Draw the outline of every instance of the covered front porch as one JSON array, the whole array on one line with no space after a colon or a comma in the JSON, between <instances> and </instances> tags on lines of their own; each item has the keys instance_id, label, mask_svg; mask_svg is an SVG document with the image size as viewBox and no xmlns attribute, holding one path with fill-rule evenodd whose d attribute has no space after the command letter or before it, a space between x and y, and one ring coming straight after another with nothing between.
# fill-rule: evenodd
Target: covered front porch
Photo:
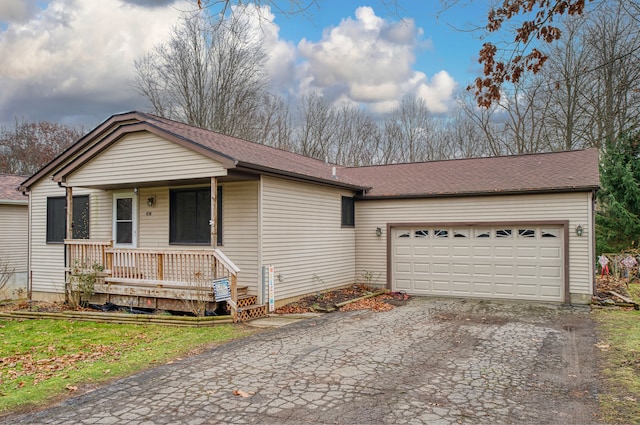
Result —
<instances>
[{"instance_id":1,"label":"covered front porch","mask_svg":"<svg viewBox=\"0 0 640 425\"><path fill-rule=\"evenodd\" d=\"M90 301L96 303L110 302L118 305L157 310L183 311L199 315L215 311L223 301L235 322L266 316L266 306L256 304L257 296L247 294L247 287L238 287L239 268L220 250L215 248L196 250L158 249L130 249L113 247L113 242L84 239L65 239L67 280L66 291L67 297L79 289L73 283L79 281L78 276L95 275Z\"/></svg>"}]
</instances>

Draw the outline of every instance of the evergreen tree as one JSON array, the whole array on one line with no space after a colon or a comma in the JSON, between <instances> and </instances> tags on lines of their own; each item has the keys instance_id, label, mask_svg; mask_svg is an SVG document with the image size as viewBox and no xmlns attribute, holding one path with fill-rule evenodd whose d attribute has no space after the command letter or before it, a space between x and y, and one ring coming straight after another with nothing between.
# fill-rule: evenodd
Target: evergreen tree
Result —
<instances>
[{"instance_id":1,"label":"evergreen tree","mask_svg":"<svg viewBox=\"0 0 640 425\"><path fill-rule=\"evenodd\" d=\"M640 241L640 132L633 132L619 137L606 143L603 149L600 162L600 173L601 189L598 193L598 207L596 213L596 249L598 253L618 252L631 248L638 248Z\"/></svg>"}]
</instances>

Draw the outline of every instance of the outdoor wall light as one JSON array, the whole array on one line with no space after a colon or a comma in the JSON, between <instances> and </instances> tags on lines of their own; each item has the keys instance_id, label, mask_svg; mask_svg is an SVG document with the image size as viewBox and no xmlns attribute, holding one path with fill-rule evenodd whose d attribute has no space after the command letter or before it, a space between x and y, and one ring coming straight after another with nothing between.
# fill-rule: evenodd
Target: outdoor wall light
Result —
<instances>
[{"instance_id":1,"label":"outdoor wall light","mask_svg":"<svg viewBox=\"0 0 640 425\"><path fill-rule=\"evenodd\" d=\"M577 236L579 237L583 235L583 231L584 231L582 226L580 225L578 225L575 230Z\"/></svg>"},{"instance_id":2,"label":"outdoor wall light","mask_svg":"<svg viewBox=\"0 0 640 425\"><path fill-rule=\"evenodd\" d=\"M382 229L379 227L377 227L375 233L376 231L376 236L379 237L382 235Z\"/></svg>"},{"instance_id":3,"label":"outdoor wall light","mask_svg":"<svg viewBox=\"0 0 640 425\"><path fill-rule=\"evenodd\" d=\"M155 196L154 196L147 198L147 205L150 207L154 207L156 200Z\"/></svg>"}]
</instances>

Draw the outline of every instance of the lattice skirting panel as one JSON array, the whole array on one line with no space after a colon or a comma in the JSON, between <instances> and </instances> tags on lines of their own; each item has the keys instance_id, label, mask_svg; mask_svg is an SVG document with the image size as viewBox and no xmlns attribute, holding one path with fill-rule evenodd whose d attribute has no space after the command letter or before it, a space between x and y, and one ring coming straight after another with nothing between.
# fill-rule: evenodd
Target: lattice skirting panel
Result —
<instances>
[{"instance_id":1,"label":"lattice skirting panel","mask_svg":"<svg viewBox=\"0 0 640 425\"><path fill-rule=\"evenodd\" d=\"M238 308L249 307L247 306L255 305L257 302L257 297L255 296L244 296L240 298L239 298L237 302Z\"/></svg>"},{"instance_id":2,"label":"lattice skirting panel","mask_svg":"<svg viewBox=\"0 0 640 425\"><path fill-rule=\"evenodd\" d=\"M238 321L246 321L267 316L267 310L266 305L255 305L248 308L240 308L238 311Z\"/></svg>"}]
</instances>

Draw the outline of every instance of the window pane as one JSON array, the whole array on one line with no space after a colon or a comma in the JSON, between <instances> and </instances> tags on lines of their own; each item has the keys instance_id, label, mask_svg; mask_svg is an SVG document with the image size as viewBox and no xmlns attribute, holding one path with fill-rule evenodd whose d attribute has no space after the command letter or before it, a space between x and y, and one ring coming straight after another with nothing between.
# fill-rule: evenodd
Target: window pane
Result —
<instances>
[{"instance_id":1,"label":"window pane","mask_svg":"<svg viewBox=\"0 0 640 425\"><path fill-rule=\"evenodd\" d=\"M560 235L560 230L551 228L547 229L543 228L542 230L541 228L541 236L544 238L552 238L559 237Z\"/></svg>"},{"instance_id":2,"label":"window pane","mask_svg":"<svg viewBox=\"0 0 640 425\"><path fill-rule=\"evenodd\" d=\"M410 232L404 232L400 234L399 233L398 238L409 238L411 236Z\"/></svg>"},{"instance_id":3,"label":"window pane","mask_svg":"<svg viewBox=\"0 0 640 425\"><path fill-rule=\"evenodd\" d=\"M89 196L79 196L73 198L73 225L72 227L73 239L89 239Z\"/></svg>"},{"instance_id":4,"label":"window pane","mask_svg":"<svg viewBox=\"0 0 640 425\"><path fill-rule=\"evenodd\" d=\"M355 224L355 215L354 198L346 197L342 197L342 218L341 222L342 226L349 227L353 227Z\"/></svg>"},{"instance_id":5,"label":"window pane","mask_svg":"<svg viewBox=\"0 0 640 425\"><path fill-rule=\"evenodd\" d=\"M211 216L211 201L209 188L199 188L197 189L175 190L170 191L170 243L201 244L209 244L211 231L209 223Z\"/></svg>"},{"instance_id":6,"label":"window pane","mask_svg":"<svg viewBox=\"0 0 640 425\"><path fill-rule=\"evenodd\" d=\"M416 230L414 234L415 237L418 238L428 238L429 236L429 231L428 229L424 229L422 230Z\"/></svg>"},{"instance_id":7,"label":"window pane","mask_svg":"<svg viewBox=\"0 0 640 425\"><path fill-rule=\"evenodd\" d=\"M489 238L490 236L490 230L488 229L475 229L475 233L474 233L476 238Z\"/></svg>"},{"instance_id":8,"label":"window pane","mask_svg":"<svg viewBox=\"0 0 640 425\"><path fill-rule=\"evenodd\" d=\"M469 229L454 229L453 233L455 238L465 238L469 237Z\"/></svg>"},{"instance_id":9,"label":"window pane","mask_svg":"<svg viewBox=\"0 0 640 425\"><path fill-rule=\"evenodd\" d=\"M121 244L132 244L132 222L118 222L116 225L116 243Z\"/></svg>"},{"instance_id":10,"label":"window pane","mask_svg":"<svg viewBox=\"0 0 640 425\"><path fill-rule=\"evenodd\" d=\"M133 212L133 198L121 198L117 200L117 221L124 220L132 220Z\"/></svg>"},{"instance_id":11,"label":"window pane","mask_svg":"<svg viewBox=\"0 0 640 425\"><path fill-rule=\"evenodd\" d=\"M58 197L47 198L47 223L46 242L57 242L62 243L66 235L66 199Z\"/></svg>"}]
</instances>

